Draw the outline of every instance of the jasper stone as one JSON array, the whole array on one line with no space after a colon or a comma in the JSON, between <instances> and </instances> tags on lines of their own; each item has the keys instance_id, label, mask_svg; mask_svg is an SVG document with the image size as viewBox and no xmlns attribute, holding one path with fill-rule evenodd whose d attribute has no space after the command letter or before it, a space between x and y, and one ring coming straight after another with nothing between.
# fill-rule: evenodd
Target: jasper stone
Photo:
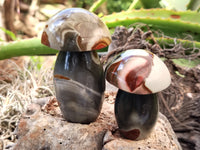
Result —
<instances>
[{"instance_id":1,"label":"jasper stone","mask_svg":"<svg viewBox=\"0 0 200 150\"><path fill-rule=\"evenodd\" d=\"M167 67L161 59L157 56L149 51L141 49L131 49L122 52L116 55L114 55L112 59L110 58L107 65L106 70L106 77L107 81L122 90L130 93L139 94L148 94L160 92L169 86L171 82L171 79L169 71Z\"/></svg>"},{"instance_id":2,"label":"jasper stone","mask_svg":"<svg viewBox=\"0 0 200 150\"><path fill-rule=\"evenodd\" d=\"M42 44L43 44L51 48L61 51L71 51L75 52L82 51L88 51L100 49L106 47L110 44L111 40L110 32L109 31L107 27L101 20L97 15L85 9L79 8L68 8L63 10L62 10L50 18L47 22L43 32L41 40Z\"/></svg>"},{"instance_id":3,"label":"jasper stone","mask_svg":"<svg viewBox=\"0 0 200 150\"><path fill-rule=\"evenodd\" d=\"M155 125L157 119L158 111L158 103L157 99L156 94L141 95L129 93L121 90L119 90L117 94L116 100L115 103L115 114L118 126L119 126L119 130L122 136L129 139L136 140L144 139L148 137L152 131Z\"/></svg>"},{"instance_id":4,"label":"jasper stone","mask_svg":"<svg viewBox=\"0 0 200 150\"><path fill-rule=\"evenodd\" d=\"M103 95L105 88L105 81L104 77L103 68L99 60L97 53L93 51L91 52L66 52L60 51L56 61L54 72L54 83L55 87L56 97L59 102L62 113L64 117L67 121L79 123L89 123L95 121L99 115L102 105L103 99Z\"/></svg>"}]
</instances>

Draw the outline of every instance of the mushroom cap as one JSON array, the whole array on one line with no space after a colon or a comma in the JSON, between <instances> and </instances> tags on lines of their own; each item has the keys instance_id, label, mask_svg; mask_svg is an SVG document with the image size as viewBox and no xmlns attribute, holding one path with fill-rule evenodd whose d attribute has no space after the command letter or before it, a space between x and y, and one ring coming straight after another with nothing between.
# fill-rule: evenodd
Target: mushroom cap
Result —
<instances>
[{"instance_id":1,"label":"mushroom cap","mask_svg":"<svg viewBox=\"0 0 200 150\"><path fill-rule=\"evenodd\" d=\"M98 16L93 13L81 8L68 8L70 9L65 9L59 12L52 17L48 20L44 29L41 40L42 44L43 44L51 48L61 51L86 51L97 50L106 47L110 44L111 40L110 32L109 31L106 25L102 22Z\"/></svg>"},{"instance_id":2,"label":"mushroom cap","mask_svg":"<svg viewBox=\"0 0 200 150\"><path fill-rule=\"evenodd\" d=\"M169 71L167 67L161 59L154 54L149 51L141 49L130 49L132 50L127 50L119 54L113 59L108 64L106 68L106 77L107 81L120 89L130 93L139 94L148 94L160 92L169 86L171 82L171 77Z\"/></svg>"}]
</instances>

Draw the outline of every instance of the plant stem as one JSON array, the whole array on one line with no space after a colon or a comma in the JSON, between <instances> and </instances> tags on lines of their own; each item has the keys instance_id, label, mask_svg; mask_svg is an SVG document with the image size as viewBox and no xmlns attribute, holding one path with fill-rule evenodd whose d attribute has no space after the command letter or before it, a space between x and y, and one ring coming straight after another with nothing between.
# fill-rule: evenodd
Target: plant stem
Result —
<instances>
[{"instance_id":1,"label":"plant stem","mask_svg":"<svg viewBox=\"0 0 200 150\"><path fill-rule=\"evenodd\" d=\"M32 38L32 39L16 41L15 42L11 42L3 44L0 45L0 60L7 59L13 57L21 56L26 55L30 56L33 55L44 55L55 54L59 51L50 48L41 44L40 39L36 38Z\"/></svg>"},{"instance_id":2,"label":"plant stem","mask_svg":"<svg viewBox=\"0 0 200 150\"><path fill-rule=\"evenodd\" d=\"M133 9L141 8L142 6L140 0L133 0L133 1L129 7L127 11L131 11Z\"/></svg>"},{"instance_id":3,"label":"plant stem","mask_svg":"<svg viewBox=\"0 0 200 150\"><path fill-rule=\"evenodd\" d=\"M97 1L90 7L89 11L94 12L107 0L99 0Z\"/></svg>"},{"instance_id":4,"label":"plant stem","mask_svg":"<svg viewBox=\"0 0 200 150\"><path fill-rule=\"evenodd\" d=\"M200 7L200 1L198 0L190 0L189 4L187 5L187 9L190 10L198 10Z\"/></svg>"}]
</instances>

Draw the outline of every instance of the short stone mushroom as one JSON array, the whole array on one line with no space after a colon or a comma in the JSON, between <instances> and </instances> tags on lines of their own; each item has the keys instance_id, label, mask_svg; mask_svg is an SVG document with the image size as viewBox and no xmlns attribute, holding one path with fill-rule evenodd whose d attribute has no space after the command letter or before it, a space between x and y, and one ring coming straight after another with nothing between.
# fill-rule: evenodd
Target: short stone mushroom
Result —
<instances>
[{"instance_id":1,"label":"short stone mushroom","mask_svg":"<svg viewBox=\"0 0 200 150\"><path fill-rule=\"evenodd\" d=\"M106 47L111 43L111 37L109 31L105 24L94 14L84 9L80 8L69 8L61 11L48 20L48 21L43 32L41 42L45 45L60 51L57 58L54 70L54 83L55 87L56 97L60 105L61 112L66 120L71 122L78 123L90 123L96 120L100 113L102 105L103 99L103 95L105 88L105 81L103 67L100 61L96 50Z\"/></svg>"},{"instance_id":2,"label":"short stone mushroom","mask_svg":"<svg viewBox=\"0 0 200 150\"><path fill-rule=\"evenodd\" d=\"M108 82L119 88L116 98L115 105L115 114L121 135L128 139L137 140L143 139L148 137L156 123L158 112L158 104L157 97L156 93L160 92L169 86L171 82L170 74L168 69L161 59L154 54L149 51L141 49L130 49L132 50L127 50L120 53L115 56L109 61L105 71L106 71L106 78Z\"/></svg>"}]
</instances>

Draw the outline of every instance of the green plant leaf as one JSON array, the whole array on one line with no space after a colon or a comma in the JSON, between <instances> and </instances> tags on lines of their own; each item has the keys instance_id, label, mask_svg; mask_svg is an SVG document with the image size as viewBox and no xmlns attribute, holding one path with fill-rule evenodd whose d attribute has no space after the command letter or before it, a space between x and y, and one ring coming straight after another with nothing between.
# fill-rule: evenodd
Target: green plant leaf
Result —
<instances>
[{"instance_id":1,"label":"green plant leaf","mask_svg":"<svg viewBox=\"0 0 200 150\"><path fill-rule=\"evenodd\" d=\"M178 65L182 67L192 68L200 64L200 59L191 60L185 59L181 59L183 58L179 59L172 59L173 62Z\"/></svg>"},{"instance_id":2,"label":"green plant leaf","mask_svg":"<svg viewBox=\"0 0 200 150\"><path fill-rule=\"evenodd\" d=\"M42 44L41 43L41 39L36 38L32 38L32 39L21 40L7 43L4 43L0 44L0 60L1 60L13 57L28 55L27 56L41 55L45 55L54 54L58 53L58 50L52 49Z\"/></svg>"},{"instance_id":3,"label":"green plant leaf","mask_svg":"<svg viewBox=\"0 0 200 150\"><path fill-rule=\"evenodd\" d=\"M9 36L11 37L11 39L15 41L16 39L17 41L17 39L14 33L2 27L0 27L0 29L4 32Z\"/></svg>"},{"instance_id":4,"label":"green plant leaf","mask_svg":"<svg viewBox=\"0 0 200 150\"><path fill-rule=\"evenodd\" d=\"M31 62L35 65L32 66L35 66L39 71L41 69L42 65L44 62L44 57L42 56L30 56L30 58Z\"/></svg>"},{"instance_id":5,"label":"green plant leaf","mask_svg":"<svg viewBox=\"0 0 200 150\"><path fill-rule=\"evenodd\" d=\"M186 35L188 35L193 38L192 40L200 41L200 13L199 13L192 11L177 11L171 10L161 9L155 8L157 9L144 9L127 11L123 11L119 13L112 13L114 14L104 16L102 19L106 24L109 28L114 28L118 26L122 25L127 27L131 25L131 26L137 23L138 24L147 24L150 29L156 31L161 31L161 33L163 33L167 36L185 39Z\"/></svg>"},{"instance_id":6,"label":"green plant leaf","mask_svg":"<svg viewBox=\"0 0 200 150\"><path fill-rule=\"evenodd\" d=\"M142 4L143 8L147 9L152 8L161 8L160 1L161 0L140 0L141 4Z\"/></svg>"}]
</instances>

